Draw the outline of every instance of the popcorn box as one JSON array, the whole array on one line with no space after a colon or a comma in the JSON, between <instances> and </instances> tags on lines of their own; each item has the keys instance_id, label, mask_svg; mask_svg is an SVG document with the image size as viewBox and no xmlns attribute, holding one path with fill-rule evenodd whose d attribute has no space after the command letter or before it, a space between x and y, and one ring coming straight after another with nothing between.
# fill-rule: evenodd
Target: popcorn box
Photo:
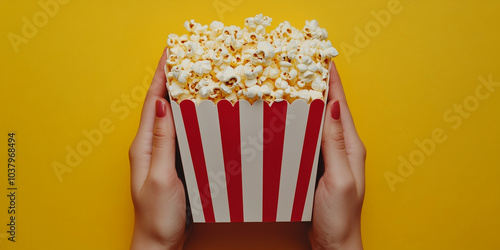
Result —
<instances>
[{"instance_id":1,"label":"popcorn box","mask_svg":"<svg viewBox=\"0 0 500 250\"><path fill-rule=\"evenodd\" d=\"M188 99L178 103L172 100L171 104L189 199L194 222L264 222L287 221L311 221L311 216L326 99L317 99L309 103L298 99L291 104L286 101L269 103L260 99L251 104L245 100L239 100L234 104L227 100L221 100L217 104L209 100L198 102Z\"/></svg>"},{"instance_id":2,"label":"popcorn box","mask_svg":"<svg viewBox=\"0 0 500 250\"><path fill-rule=\"evenodd\" d=\"M209 26L197 23L193 20L184 22L184 26L189 33L184 35L169 34L167 41L167 57L165 69L172 109L192 214L194 222L243 222L310 221L311 217L326 97L328 92L329 61L339 54L328 39L327 31L320 27L316 20L307 21L302 31L293 27L286 21L279 24L277 28L267 34L266 27L270 26L272 18L260 14L245 19L245 29L233 25L227 26L215 20Z\"/></svg>"}]
</instances>

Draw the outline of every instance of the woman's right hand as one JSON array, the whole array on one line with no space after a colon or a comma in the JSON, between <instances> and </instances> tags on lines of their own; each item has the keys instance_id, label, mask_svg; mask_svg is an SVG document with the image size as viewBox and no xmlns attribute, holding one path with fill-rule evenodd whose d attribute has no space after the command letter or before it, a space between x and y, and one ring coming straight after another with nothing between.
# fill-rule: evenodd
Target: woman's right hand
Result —
<instances>
[{"instance_id":1,"label":"woman's right hand","mask_svg":"<svg viewBox=\"0 0 500 250\"><path fill-rule=\"evenodd\" d=\"M340 78L333 62L330 72L329 93L329 101L327 105L322 138L322 150L325 166L325 171L318 184L315 195L313 213L313 220L310 238L313 249L362 249L360 221L365 188L365 166L366 150L356 131L350 111L348 107Z\"/></svg>"}]
</instances>

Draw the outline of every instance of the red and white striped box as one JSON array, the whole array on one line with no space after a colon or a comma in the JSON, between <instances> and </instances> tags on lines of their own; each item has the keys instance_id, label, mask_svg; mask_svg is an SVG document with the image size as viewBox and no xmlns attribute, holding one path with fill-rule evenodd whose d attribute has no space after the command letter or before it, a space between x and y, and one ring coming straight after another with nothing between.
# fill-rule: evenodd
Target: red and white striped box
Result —
<instances>
[{"instance_id":1,"label":"red and white striped box","mask_svg":"<svg viewBox=\"0 0 500 250\"><path fill-rule=\"evenodd\" d=\"M216 104L211 101L203 101L197 104L192 100L184 100L179 104L173 101L171 103L190 204L194 222L251 222L298 221L310 221L311 217L325 106L325 100L317 99L309 104L302 100L297 100L290 104L286 101L275 102L270 105L261 99L251 104L245 100L240 100L234 104L226 100L221 100Z\"/></svg>"}]
</instances>

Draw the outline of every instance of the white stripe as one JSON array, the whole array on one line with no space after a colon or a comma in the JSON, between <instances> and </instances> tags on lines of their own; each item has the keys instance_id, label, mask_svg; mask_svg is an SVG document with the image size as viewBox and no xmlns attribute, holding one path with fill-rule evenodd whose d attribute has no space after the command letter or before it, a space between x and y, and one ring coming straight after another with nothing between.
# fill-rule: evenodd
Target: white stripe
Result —
<instances>
[{"instance_id":1,"label":"white stripe","mask_svg":"<svg viewBox=\"0 0 500 250\"><path fill-rule=\"evenodd\" d=\"M214 212L215 220L217 222L230 222L228 199L226 181L223 157L220 131L218 113L216 105L210 99L202 102L197 106L197 114L203 148L209 183Z\"/></svg>"},{"instance_id":2,"label":"white stripe","mask_svg":"<svg viewBox=\"0 0 500 250\"><path fill-rule=\"evenodd\" d=\"M324 120L326 109L326 102L323 108L323 113L322 118L321 125L318 137L318 141L316 147L315 155L311 173L311 177L309 183L307 194L305 202L304 209L302 217L302 221L311 221L311 217L313 205L315 190L315 185L316 181L317 171L319 156L319 152L321 144L321 140L323 128Z\"/></svg>"},{"instance_id":3,"label":"white stripe","mask_svg":"<svg viewBox=\"0 0 500 250\"><path fill-rule=\"evenodd\" d=\"M286 126L283 151L279 193L277 215L277 221L290 221L291 217L300 164L305 133L306 129L309 106L304 100L297 100L287 107Z\"/></svg>"},{"instance_id":4,"label":"white stripe","mask_svg":"<svg viewBox=\"0 0 500 250\"><path fill-rule=\"evenodd\" d=\"M171 107L174 118L174 120L179 148L183 167L186 184L188 193L188 197L190 202L191 210L194 222L205 222L201 201L197 184L190 152L189 148L186 134L182 117L180 107L175 101L171 101Z\"/></svg>"},{"instance_id":5,"label":"white stripe","mask_svg":"<svg viewBox=\"0 0 500 250\"><path fill-rule=\"evenodd\" d=\"M243 197L244 222L257 222L262 221L263 177L263 152L262 147L263 143L263 104L262 100L255 101L252 106L245 100L239 100L240 109L241 145L241 150Z\"/></svg>"}]
</instances>

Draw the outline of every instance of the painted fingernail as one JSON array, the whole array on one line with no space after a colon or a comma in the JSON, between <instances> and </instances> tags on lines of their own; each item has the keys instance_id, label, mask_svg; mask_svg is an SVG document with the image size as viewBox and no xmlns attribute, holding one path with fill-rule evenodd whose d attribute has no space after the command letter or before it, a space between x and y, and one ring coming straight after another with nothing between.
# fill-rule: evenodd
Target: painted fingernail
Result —
<instances>
[{"instance_id":1,"label":"painted fingernail","mask_svg":"<svg viewBox=\"0 0 500 250\"><path fill-rule=\"evenodd\" d=\"M340 107L338 99L337 101L336 101L332 104L331 115L334 120L339 120L340 118Z\"/></svg>"},{"instance_id":2,"label":"painted fingernail","mask_svg":"<svg viewBox=\"0 0 500 250\"><path fill-rule=\"evenodd\" d=\"M160 99L156 101L156 116L159 118L161 118L165 116L166 112L166 108L165 103L161 100Z\"/></svg>"}]
</instances>

